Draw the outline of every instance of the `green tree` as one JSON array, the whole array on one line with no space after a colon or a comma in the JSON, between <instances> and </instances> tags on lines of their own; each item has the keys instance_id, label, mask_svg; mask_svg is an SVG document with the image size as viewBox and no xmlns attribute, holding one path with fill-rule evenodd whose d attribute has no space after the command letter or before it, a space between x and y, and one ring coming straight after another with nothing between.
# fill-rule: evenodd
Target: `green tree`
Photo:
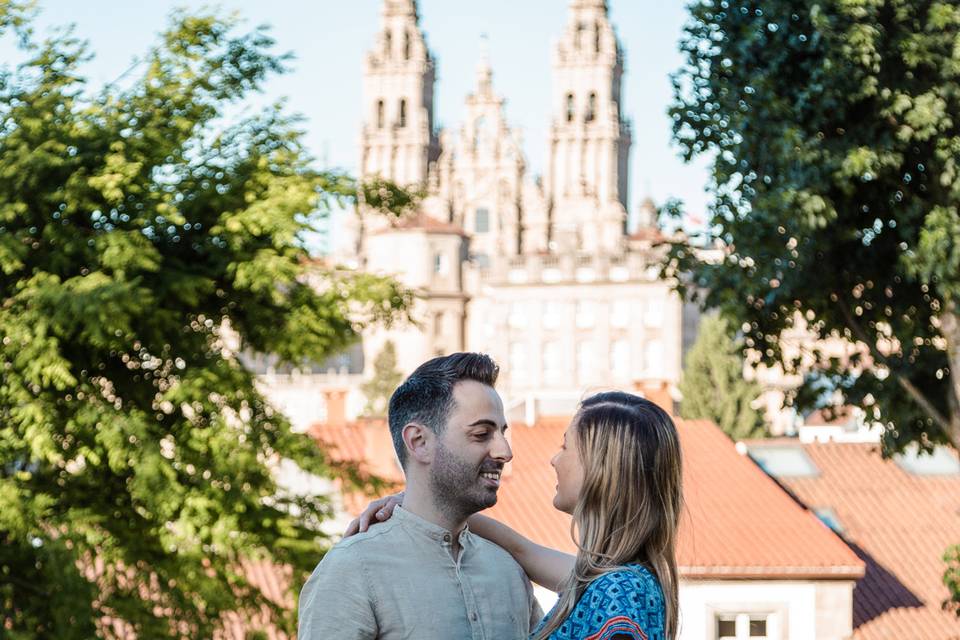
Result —
<instances>
[{"instance_id":1,"label":"green tree","mask_svg":"<svg viewBox=\"0 0 960 640\"><path fill-rule=\"evenodd\" d=\"M367 400L365 414L373 416L386 416L390 397L403 380L404 375L397 367L396 349L393 342L388 340L376 357L373 364L374 373L372 378L362 386L362 390Z\"/></svg>"},{"instance_id":2,"label":"green tree","mask_svg":"<svg viewBox=\"0 0 960 640\"><path fill-rule=\"evenodd\" d=\"M22 3L0 0L0 29L19 39L24 63L0 71L0 624L3 637L83 639L110 633L101 625L104 615L127 622L140 638L209 638L227 611L270 611L280 627L293 631L294 613L265 598L240 569L244 559L268 559L293 568L292 589L317 560L324 541L316 526L330 511L322 497L295 495L277 483L272 469L284 458L313 474L330 473L321 453L263 400L232 347L238 337L242 348L277 354L288 361L321 360L354 341L362 327L403 317L411 296L390 279L321 269L308 260L304 237L333 206L354 203L359 186L347 177L313 171L293 120L278 107L233 123L223 114L285 65L264 29L241 33L236 22L209 15L177 15L127 83L88 92L78 69L89 53L67 30L41 42L30 31L30 14ZM382 184L372 190L389 196L367 206L403 206L399 191Z\"/></svg>"},{"instance_id":3,"label":"green tree","mask_svg":"<svg viewBox=\"0 0 960 640\"><path fill-rule=\"evenodd\" d=\"M709 289L707 301L745 333L744 349L753 350L765 365L781 364L789 372L802 372L800 359L784 359L780 339L800 318L817 337L838 336L860 344L865 354L843 362L812 352L816 365L794 400L802 405L836 394L843 402L864 407L885 423L884 450L888 454L914 442L925 448L948 442L960 451L960 127L960 6L949 0L828 0L817 2L699 0L689 5L690 17L681 46L687 62L675 76L674 137L688 160L702 155L712 162L711 232L729 251L718 264L698 264L688 247L674 246L668 274L691 267L696 285Z\"/></svg>"},{"instance_id":4,"label":"green tree","mask_svg":"<svg viewBox=\"0 0 960 640\"><path fill-rule=\"evenodd\" d=\"M888 428L885 441L890 451L912 442L951 442L960 450L960 309L960 211L960 48L960 6L939 0L835 0L802 6L771 0L737 3L707 0L690 5L691 18L682 47L688 63L675 77L675 137L688 159L706 153L712 160L712 231L730 250L720 263L695 265L698 283L709 287L709 303L718 306L735 327L745 326L745 348L755 350L766 365L783 361L779 337L801 316L817 336L838 335L861 343L870 355L845 364L821 360L820 377L827 377L851 404L877 407ZM675 259L689 258L691 252L678 248ZM798 361L781 362L795 371Z\"/></svg>"},{"instance_id":5,"label":"green tree","mask_svg":"<svg viewBox=\"0 0 960 640\"><path fill-rule=\"evenodd\" d=\"M680 390L683 396L681 407L681 416L690 419L711 419L734 440L763 436L765 431L762 414L752 406L761 393L757 383L744 379L744 363L739 344L732 338L730 326L723 318L715 314L710 314L703 317L696 340L686 355Z\"/></svg>"}]
</instances>

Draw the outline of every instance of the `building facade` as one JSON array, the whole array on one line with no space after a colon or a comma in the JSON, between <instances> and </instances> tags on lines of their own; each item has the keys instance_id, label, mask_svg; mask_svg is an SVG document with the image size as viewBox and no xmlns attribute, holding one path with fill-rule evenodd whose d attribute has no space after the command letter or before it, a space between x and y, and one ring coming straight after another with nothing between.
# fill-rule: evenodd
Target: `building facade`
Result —
<instances>
[{"instance_id":1,"label":"building facade","mask_svg":"<svg viewBox=\"0 0 960 640\"><path fill-rule=\"evenodd\" d=\"M622 104L623 50L610 19L605 0L572 0L567 8L568 20L552 54L553 87L544 176L530 173L519 136L510 125L486 55L478 62L474 90L465 98L463 123L453 130L438 130L434 124L435 59L421 29L415 0L383 0L379 29L364 64L360 153L362 178L381 177L426 193L415 215L396 224L362 209L348 232L350 251L336 257L372 272L392 275L418 293L414 325L370 332L364 336L365 376L387 339L396 344L399 368L406 374L430 357L459 350L487 351L502 365L501 391L514 408L534 404L538 414L567 414L584 392L606 387L635 388L642 380L680 380L685 307L669 285L658 278L657 217L653 203L646 201L637 215L639 226L630 234L627 228L631 126Z\"/></svg>"}]
</instances>

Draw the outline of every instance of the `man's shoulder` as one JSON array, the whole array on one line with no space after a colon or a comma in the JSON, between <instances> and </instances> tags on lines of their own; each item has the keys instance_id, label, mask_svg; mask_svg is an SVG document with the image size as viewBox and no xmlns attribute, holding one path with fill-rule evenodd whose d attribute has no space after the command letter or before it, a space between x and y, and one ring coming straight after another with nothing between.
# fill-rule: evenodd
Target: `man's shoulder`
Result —
<instances>
[{"instance_id":1,"label":"man's shoulder","mask_svg":"<svg viewBox=\"0 0 960 640\"><path fill-rule=\"evenodd\" d=\"M389 521L384 523L379 523L371 527L366 531L340 540L328 551L324 559L331 556L338 562L345 562L351 559L357 560L361 558L367 553L391 546L397 529L397 524Z\"/></svg>"},{"instance_id":2,"label":"man's shoulder","mask_svg":"<svg viewBox=\"0 0 960 640\"><path fill-rule=\"evenodd\" d=\"M478 551L483 557L484 561L495 564L500 568L507 570L517 570L521 576L526 576L522 568L508 551L496 544L486 539L474 534L473 537L476 542Z\"/></svg>"}]
</instances>

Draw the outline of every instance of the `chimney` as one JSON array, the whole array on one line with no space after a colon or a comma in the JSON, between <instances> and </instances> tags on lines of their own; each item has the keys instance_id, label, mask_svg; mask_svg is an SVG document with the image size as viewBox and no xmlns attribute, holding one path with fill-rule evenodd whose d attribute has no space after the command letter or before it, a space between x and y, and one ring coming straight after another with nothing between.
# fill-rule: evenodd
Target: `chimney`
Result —
<instances>
[{"instance_id":1,"label":"chimney","mask_svg":"<svg viewBox=\"0 0 960 640\"><path fill-rule=\"evenodd\" d=\"M676 411L675 404L670 389L670 384L666 380L658 379L650 380L639 380L635 382L635 390L639 392L642 396L661 407L672 417L676 417Z\"/></svg>"},{"instance_id":2,"label":"chimney","mask_svg":"<svg viewBox=\"0 0 960 640\"><path fill-rule=\"evenodd\" d=\"M327 412L327 425L332 428L343 428L347 425L346 414L346 397L347 391L339 389L328 389L323 392L325 397Z\"/></svg>"},{"instance_id":3,"label":"chimney","mask_svg":"<svg viewBox=\"0 0 960 640\"><path fill-rule=\"evenodd\" d=\"M403 482L403 475L398 463L387 421L382 418L363 417L359 419L358 424L364 431L365 453L365 460L371 473L389 481Z\"/></svg>"}]
</instances>

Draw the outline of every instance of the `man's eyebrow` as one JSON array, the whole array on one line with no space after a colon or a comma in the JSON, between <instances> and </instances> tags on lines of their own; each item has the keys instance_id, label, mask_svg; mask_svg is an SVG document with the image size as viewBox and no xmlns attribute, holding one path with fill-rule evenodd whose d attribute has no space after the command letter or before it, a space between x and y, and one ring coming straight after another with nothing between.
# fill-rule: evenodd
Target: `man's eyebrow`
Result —
<instances>
[{"instance_id":1,"label":"man's eyebrow","mask_svg":"<svg viewBox=\"0 0 960 640\"><path fill-rule=\"evenodd\" d=\"M499 429L500 427L495 421L488 419L480 419L476 421L467 425L467 427L484 426L493 427L491 428ZM509 427L505 423L502 428L505 430Z\"/></svg>"}]
</instances>

